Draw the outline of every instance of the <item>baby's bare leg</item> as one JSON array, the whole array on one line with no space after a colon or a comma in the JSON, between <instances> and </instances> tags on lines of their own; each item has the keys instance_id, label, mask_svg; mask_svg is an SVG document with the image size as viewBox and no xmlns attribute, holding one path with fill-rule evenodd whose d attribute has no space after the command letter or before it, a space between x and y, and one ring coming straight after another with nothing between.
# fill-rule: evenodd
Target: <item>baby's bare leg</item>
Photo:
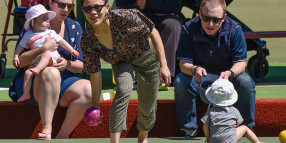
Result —
<instances>
[{"instance_id":1,"label":"baby's bare leg","mask_svg":"<svg viewBox=\"0 0 286 143\"><path fill-rule=\"evenodd\" d=\"M31 95L30 97L30 93L32 82L32 78L34 74L29 70L26 70L25 73L24 77L23 90L23 94L18 100L18 102L21 102L25 100L30 99ZM33 68L34 68L33 64L32 66L31 64L28 69Z\"/></svg>"},{"instance_id":2,"label":"baby's bare leg","mask_svg":"<svg viewBox=\"0 0 286 143\"><path fill-rule=\"evenodd\" d=\"M260 142L257 137L247 126L243 125L240 126L236 128L237 134L237 138L239 141L242 137L242 136L246 135L244 136L251 141L253 143L260 143Z\"/></svg>"},{"instance_id":3,"label":"baby's bare leg","mask_svg":"<svg viewBox=\"0 0 286 143\"><path fill-rule=\"evenodd\" d=\"M40 75L39 74L42 70L48 66L52 65L53 64L52 59L48 52L45 52L41 57L41 58L37 66L33 68L28 69L36 75Z\"/></svg>"}]
</instances>

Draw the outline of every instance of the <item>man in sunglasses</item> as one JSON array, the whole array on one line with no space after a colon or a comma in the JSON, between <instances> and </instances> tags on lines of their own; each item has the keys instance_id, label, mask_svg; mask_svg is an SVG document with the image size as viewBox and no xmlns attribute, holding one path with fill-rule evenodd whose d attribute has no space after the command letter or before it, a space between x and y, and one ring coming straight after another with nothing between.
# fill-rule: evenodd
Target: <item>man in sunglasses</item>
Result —
<instances>
[{"instance_id":1,"label":"man in sunglasses","mask_svg":"<svg viewBox=\"0 0 286 143\"><path fill-rule=\"evenodd\" d=\"M174 84L175 90L176 116L179 123L180 133L185 136L195 136L198 127L197 124L196 101L200 100L199 87L205 83L211 75L218 76L216 77L230 80L233 84L238 93L238 101L234 105L240 112L244 120L242 124L252 128L254 124L255 92L255 83L247 73L245 73L245 69L247 58L247 51L246 42L241 28L238 23L229 18L226 14L226 4L224 0L202 0L200 5L199 16L185 23L182 30L177 56L180 61L180 65L181 73L177 74Z\"/></svg>"}]
</instances>

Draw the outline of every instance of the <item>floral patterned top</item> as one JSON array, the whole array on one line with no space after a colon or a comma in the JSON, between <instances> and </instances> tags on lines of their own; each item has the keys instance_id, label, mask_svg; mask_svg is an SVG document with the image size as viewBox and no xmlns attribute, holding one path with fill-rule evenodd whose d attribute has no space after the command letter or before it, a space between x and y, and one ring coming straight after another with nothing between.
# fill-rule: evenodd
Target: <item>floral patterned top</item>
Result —
<instances>
[{"instance_id":1,"label":"floral patterned top","mask_svg":"<svg viewBox=\"0 0 286 143\"><path fill-rule=\"evenodd\" d=\"M113 45L113 49L108 49L98 41L95 35L91 24L87 25L86 29L85 29L81 39L81 48L83 52L84 58L84 62L85 66L84 71L88 73L94 73L101 70L100 58L109 63L114 64L120 61L131 62L136 58L149 49L151 40L150 41L149 35L154 27L154 23L145 16L139 11L135 9L115 9L109 11L110 28L111 30Z\"/></svg>"}]
</instances>

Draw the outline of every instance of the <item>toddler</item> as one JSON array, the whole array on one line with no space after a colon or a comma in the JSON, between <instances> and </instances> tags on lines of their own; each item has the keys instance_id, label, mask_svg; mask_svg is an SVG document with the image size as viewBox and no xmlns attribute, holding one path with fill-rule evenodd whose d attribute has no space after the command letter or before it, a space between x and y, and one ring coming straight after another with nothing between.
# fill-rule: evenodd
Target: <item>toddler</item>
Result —
<instances>
[{"instance_id":1,"label":"toddler","mask_svg":"<svg viewBox=\"0 0 286 143\"><path fill-rule=\"evenodd\" d=\"M202 118L201 120L203 123L203 130L206 137L206 142L211 143L237 143L244 135L248 139L253 143L260 143L257 137L247 126L243 125L239 126L243 121L242 117L238 110L234 107L232 105L237 101L238 97L237 93L234 88L233 84L229 81L225 79L217 79L206 91L206 99L214 106L208 110Z\"/></svg>"}]
</instances>

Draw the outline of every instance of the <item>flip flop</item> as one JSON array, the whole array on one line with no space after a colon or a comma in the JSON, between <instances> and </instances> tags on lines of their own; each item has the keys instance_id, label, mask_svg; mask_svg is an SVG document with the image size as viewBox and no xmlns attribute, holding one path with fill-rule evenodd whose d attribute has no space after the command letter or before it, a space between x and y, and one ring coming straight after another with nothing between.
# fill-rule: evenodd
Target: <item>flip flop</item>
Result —
<instances>
[{"instance_id":1,"label":"flip flop","mask_svg":"<svg viewBox=\"0 0 286 143\"><path fill-rule=\"evenodd\" d=\"M51 133L38 133L37 141L38 140L51 140Z\"/></svg>"}]
</instances>

